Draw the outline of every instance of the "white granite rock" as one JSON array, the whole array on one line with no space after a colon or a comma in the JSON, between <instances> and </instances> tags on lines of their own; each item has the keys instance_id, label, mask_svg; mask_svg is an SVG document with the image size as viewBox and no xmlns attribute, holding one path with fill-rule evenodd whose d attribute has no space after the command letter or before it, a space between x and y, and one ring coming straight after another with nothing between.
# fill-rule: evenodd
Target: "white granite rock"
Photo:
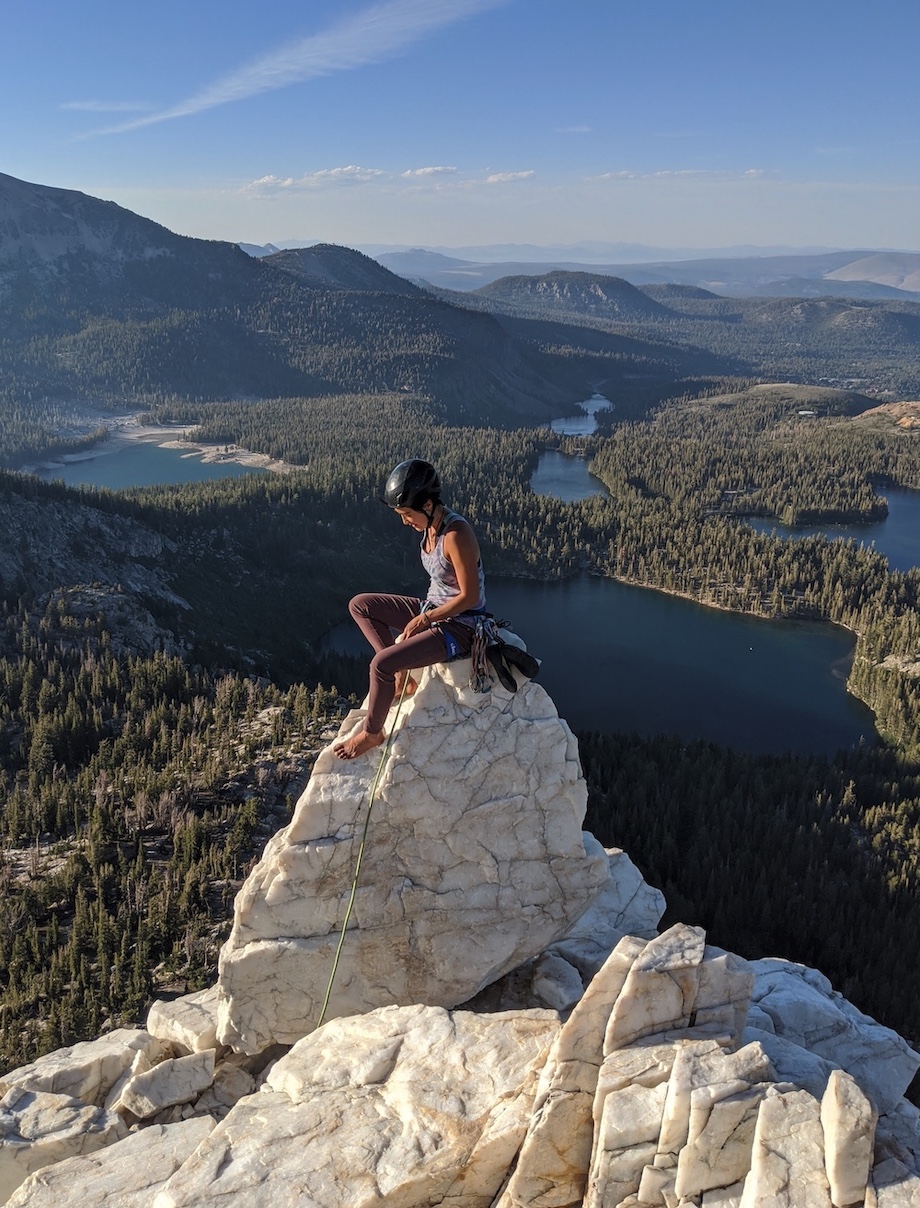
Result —
<instances>
[{"instance_id":1,"label":"white granite rock","mask_svg":"<svg viewBox=\"0 0 920 1208\"><path fill-rule=\"evenodd\" d=\"M759 1045L751 1044L736 1052L728 1053L718 1048L702 1051L699 1044L687 1044L679 1050L668 1084L656 1165L677 1168L676 1195L694 1196L705 1190L732 1184L745 1175L749 1168L754 1129L759 1104L767 1090L767 1082L772 1076L769 1060Z\"/></svg>"},{"instance_id":2,"label":"white granite rock","mask_svg":"<svg viewBox=\"0 0 920 1208\"><path fill-rule=\"evenodd\" d=\"M891 1158L878 1165L873 1169L865 1201L865 1208L920 1208L920 1178L911 1170L896 1159Z\"/></svg>"},{"instance_id":3,"label":"white granite rock","mask_svg":"<svg viewBox=\"0 0 920 1208\"><path fill-rule=\"evenodd\" d=\"M225 1061L216 1068L212 1084L194 1102L195 1115L210 1114L216 1118L221 1118L242 1098L255 1092L257 1088L256 1079L244 1069Z\"/></svg>"},{"instance_id":4,"label":"white granite rock","mask_svg":"<svg viewBox=\"0 0 920 1208\"><path fill-rule=\"evenodd\" d=\"M0 1095L13 1087L72 1097L101 1107L112 1087L131 1066L138 1052L143 1052L151 1064L159 1061L168 1050L162 1041L143 1030L117 1029L95 1040L60 1049L0 1077Z\"/></svg>"},{"instance_id":5,"label":"white granite rock","mask_svg":"<svg viewBox=\"0 0 920 1208\"><path fill-rule=\"evenodd\" d=\"M171 1106L190 1103L209 1087L214 1080L215 1050L206 1051L164 1061L146 1071L133 1075L120 1092L116 1106L119 1110L129 1112L141 1119L146 1119Z\"/></svg>"},{"instance_id":6,"label":"white granite rock","mask_svg":"<svg viewBox=\"0 0 920 1208\"><path fill-rule=\"evenodd\" d=\"M920 1109L906 1100L902 1100L898 1105L887 1113L879 1117L876 1130L875 1157L877 1163L892 1157L901 1162L920 1176Z\"/></svg>"},{"instance_id":7,"label":"white granite rock","mask_svg":"<svg viewBox=\"0 0 920 1208\"><path fill-rule=\"evenodd\" d=\"M589 856L580 829L587 801L575 739L540 685L525 681L514 695L499 687L480 697L465 687L469 666L447 664L426 670L413 697L404 707L378 789L356 902L327 1018L364 1012L385 1004L425 1003L449 1007L465 1001L507 971L546 949L580 917L609 881L609 862L594 842ZM238 1050L254 1054L275 1041L289 1044L313 1030L325 992L352 882L365 810L380 751L349 761L336 760L330 748L321 753L290 825L273 838L237 898L233 931L221 954L218 1039ZM342 725L343 736L360 725L364 714L355 712Z\"/></svg>"},{"instance_id":8,"label":"white granite rock","mask_svg":"<svg viewBox=\"0 0 920 1208\"><path fill-rule=\"evenodd\" d=\"M520 1208L537 1202L551 1184L558 1204L577 1203L584 1193L591 1156L593 1132L592 1108L602 1056L603 1037L610 1011L625 983L631 966L644 947L644 941L624 936L587 989L556 1038L542 1072L531 1121L514 1170L497 1208Z\"/></svg>"},{"instance_id":9,"label":"white granite rock","mask_svg":"<svg viewBox=\"0 0 920 1208\"><path fill-rule=\"evenodd\" d=\"M215 985L207 989L182 996L172 1000L156 1000L150 1008L146 1022L147 1031L171 1045L179 1056L216 1048L218 987Z\"/></svg>"},{"instance_id":10,"label":"white granite rock","mask_svg":"<svg viewBox=\"0 0 920 1208\"><path fill-rule=\"evenodd\" d=\"M143 1050L138 1050L131 1065L121 1076L109 1091L104 1103L106 1110L117 1110L119 1106L122 1092L134 1076L147 1072L153 1067Z\"/></svg>"},{"instance_id":11,"label":"white granite rock","mask_svg":"<svg viewBox=\"0 0 920 1208\"><path fill-rule=\"evenodd\" d=\"M743 1181L729 1187L715 1189L704 1192L701 1198L701 1208L740 1208L744 1185Z\"/></svg>"},{"instance_id":12,"label":"white granite rock","mask_svg":"<svg viewBox=\"0 0 920 1208\"><path fill-rule=\"evenodd\" d=\"M644 1036L660 1033L672 1028L685 1028L689 1023L699 984L699 968L705 948L704 933L700 928L677 924L648 943L634 961L608 1021L604 1042L604 1054L628 1046Z\"/></svg>"},{"instance_id":13,"label":"white granite rock","mask_svg":"<svg viewBox=\"0 0 920 1208\"><path fill-rule=\"evenodd\" d=\"M531 984L531 990L539 1005L562 1012L567 1010L580 1000L584 992L584 985L577 969L561 956L551 951L537 958L534 963Z\"/></svg>"},{"instance_id":14,"label":"white granite rock","mask_svg":"<svg viewBox=\"0 0 920 1208\"><path fill-rule=\"evenodd\" d=\"M78 1155L89 1153L119 1140L126 1135L126 1127L118 1115L68 1096L13 1087L0 1100L0 1203L4 1203L29 1174L51 1164Z\"/></svg>"},{"instance_id":15,"label":"white granite rock","mask_svg":"<svg viewBox=\"0 0 920 1208\"><path fill-rule=\"evenodd\" d=\"M780 1092L773 1087L761 1103L754 1135L751 1168L746 1178L741 1201L741 1208L827 1208L832 1208L824 1164L823 1141L819 1102L805 1091Z\"/></svg>"},{"instance_id":16,"label":"white granite rock","mask_svg":"<svg viewBox=\"0 0 920 1208\"><path fill-rule=\"evenodd\" d=\"M655 935L666 904L662 892L648 885L625 852L619 849L607 849L610 871L610 882L582 916L548 951L560 955L579 970L586 983L596 974L623 935L629 934L649 939Z\"/></svg>"},{"instance_id":17,"label":"white granite rock","mask_svg":"<svg viewBox=\"0 0 920 1208\"><path fill-rule=\"evenodd\" d=\"M769 1057L777 1080L792 1082L818 1099L823 1096L830 1075L838 1066L772 1031L766 1032L757 1027L748 1026L743 1034L745 1042L758 1042Z\"/></svg>"},{"instance_id":18,"label":"white granite rock","mask_svg":"<svg viewBox=\"0 0 920 1208\"><path fill-rule=\"evenodd\" d=\"M678 1197L694 1197L706 1191L728 1186L745 1177L750 1167L754 1133L760 1105L767 1091L767 1084L761 1084L738 1090L738 1083L724 1083L694 1089L691 1096L688 1141L678 1155L674 1190Z\"/></svg>"},{"instance_id":19,"label":"white granite rock","mask_svg":"<svg viewBox=\"0 0 920 1208\"><path fill-rule=\"evenodd\" d=\"M859 1011L832 988L829 981L817 971L798 964L773 958L750 963L755 973L754 999L760 1009L771 1017L777 1035L795 1043L850 1073L881 1113L892 1110L902 1098L920 1064L920 1056L900 1036Z\"/></svg>"},{"instance_id":20,"label":"white granite rock","mask_svg":"<svg viewBox=\"0 0 920 1208\"><path fill-rule=\"evenodd\" d=\"M434 1202L449 1208L490 1208L519 1146L531 1112L537 1073L560 1026L555 1012L535 1011L488 1016L415 1006L385 1008L360 1017L334 1020L300 1042L271 1068L262 1091L241 1100L155 1198L152 1208L265 1208L292 1208L314 1204L327 1208L369 1208L384 1203L403 1208L425 1208Z\"/></svg>"},{"instance_id":21,"label":"white granite rock","mask_svg":"<svg viewBox=\"0 0 920 1208\"><path fill-rule=\"evenodd\" d=\"M864 1199L870 1168L872 1164L877 1113L852 1076L841 1070L835 1070L831 1075L821 1103L820 1116L824 1135L825 1165L829 1183L832 1203L838 1208L859 1203Z\"/></svg>"},{"instance_id":22,"label":"white granite rock","mask_svg":"<svg viewBox=\"0 0 920 1208\"><path fill-rule=\"evenodd\" d=\"M154 1195L174 1172L187 1160L212 1129L214 1123L207 1119L196 1119L166 1126L152 1125L130 1135L123 1140L91 1155L69 1158L29 1176L9 1200L6 1208L62 1208L66 1205L78 1205L82 1208L148 1208Z\"/></svg>"}]
</instances>

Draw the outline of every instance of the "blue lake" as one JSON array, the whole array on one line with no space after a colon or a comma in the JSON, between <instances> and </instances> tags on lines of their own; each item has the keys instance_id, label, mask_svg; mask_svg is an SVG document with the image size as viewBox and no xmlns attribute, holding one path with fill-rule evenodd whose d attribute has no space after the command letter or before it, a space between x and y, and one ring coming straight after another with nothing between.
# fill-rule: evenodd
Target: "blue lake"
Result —
<instances>
[{"instance_id":1,"label":"blue lake","mask_svg":"<svg viewBox=\"0 0 920 1208\"><path fill-rule=\"evenodd\" d=\"M606 397L596 394L579 404L583 413L573 416L565 417L552 421L550 425L551 430L562 435L579 436L592 434L597 428L596 415L601 411L612 409L613 405Z\"/></svg>"},{"instance_id":2,"label":"blue lake","mask_svg":"<svg viewBox=\"0 0 920 1208\"><path fill-rule=\"evenodd\" d=\"M847 631L828 624L765 621L703 607L682 599L604 579L585 578L559 583L493 578L487 584L490 611L511 622L543 664L540 679L573 729L679 734L685 740L704 739L755 753L830 752L876 738L872 713L844 689L855 640ZM348 621L328 634L327 645L345 653L369 657L369 646Z\"/></svg>"},{"instance_id":3,"label":"blue lake","mask_svg":"<svg viewBox=\"0 0 920 1208\"><path fill-rule=\"evenodd\" d=\"M229 461L204 462L200 454L183 449L163 448L153 440L137 439L117 439L110 442L104 442L84 456L40 469L36 475L46 480L61 480L70 486L92 486L119 490L131 487L195 482L266 472Z\"/></svg>"},{"instance_id":4,"label":"blue lake","mask_svg":"<svg viewBox=\"0 0 920 1208\"><path fill-rule=\"evenodd\" d=\"M567 503L587 498L592 495L609 496L609 492L601 480L589 473L585 460L581 457L549 449L541 455L538 465L531 478L530 485L533 492L542 496L553 496Z\"/></svg>"},{"instance_id":5,"label":"blue lake","mask_svg":"<svg viewBox=\"0 0 920 1208\"><path fill-rule=\"evenodd\" d=\"M531 489L538 495L556 497L565 502L574 502L595 495L609 497L609 493L601 480L590 474L582 457L551 450L542 454L530 482ZM550 425L552 431L562 435L583 436L592 434L597 428L596 413L612 408L611 402L603 396L597 395L582 402L583 414L554 420Z\"/></svg>"},{"instance_id":6,"label":"blue lake","mask_svg":"<svg viewBox=\"0 0 920 1208\"><path fill-rule=\"evenodd\" d=\"M759 532L776 534L794 539L809 535L823 535L829 538L851 538L864 545L873 545L878 552L886 556L892 569L904 571L920 566L920 491L889 487L878 492L888 500L889 514L885 520L863 524L796 526L783 525L773 520L749 518L745 521Z\"/></svg>"}]
</instances>

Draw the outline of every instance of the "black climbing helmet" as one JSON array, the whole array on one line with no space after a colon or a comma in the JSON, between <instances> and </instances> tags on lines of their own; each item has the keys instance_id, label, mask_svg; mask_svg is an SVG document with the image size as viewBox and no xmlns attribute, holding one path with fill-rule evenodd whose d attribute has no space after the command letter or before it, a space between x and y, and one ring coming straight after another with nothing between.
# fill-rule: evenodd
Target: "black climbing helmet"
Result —
<instances>
[{"instance_id":1,"label":"black climbing helmet","mask_svg":"<svg viewBox=\"0 0 920 1208\"><path fill-rule=\"evenodd\" d=\"M383 499L390 508L405 507L420 510L419 504L431 499L437 500L440 495L441 486L438 474L430 463L416 458L399 463L391 472L385 484Z\"/></svg>"}]
</instances>

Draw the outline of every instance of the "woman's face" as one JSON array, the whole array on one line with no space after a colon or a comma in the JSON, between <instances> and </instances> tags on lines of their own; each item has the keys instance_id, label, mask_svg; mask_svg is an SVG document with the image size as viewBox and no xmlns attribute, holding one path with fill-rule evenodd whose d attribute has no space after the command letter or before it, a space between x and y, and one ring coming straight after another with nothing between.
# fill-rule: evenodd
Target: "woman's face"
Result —
<instances>
[{"instance_id":1,"label":"woman's face","mask_svg":"<svg viewBox=\"0 0 920 1208\"><path fill-rule=\"evenodd\" d=\"M396 507L394 510L400 518L403 524L411 527L420 532L424 532L428 526L429 522L429 518L423 511L407 507Z\"/></svg>"}]
</instances>

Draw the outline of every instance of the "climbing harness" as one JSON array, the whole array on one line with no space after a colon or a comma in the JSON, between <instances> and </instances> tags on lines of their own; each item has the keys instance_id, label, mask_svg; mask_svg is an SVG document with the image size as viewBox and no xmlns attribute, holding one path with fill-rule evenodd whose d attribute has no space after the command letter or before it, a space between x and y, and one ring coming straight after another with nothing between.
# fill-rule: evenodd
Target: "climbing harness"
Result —
<instances>
[{"instance_id":1,"label":"climbing harness","mask_svg":"<svg viewBox=\"0 0 920 1208\"><path fill-rule=\"evenodd\" d=\"M349 899L338 942L331 972L321 1010L316 1026L317 1030L322 1025L328 1008L348 925L354 905L373 807L382 771L388 755L403 703L409 678L407 674L398 700L396 714L383 747L371 788L361 841L359 846Z\"/></svg>"}]
</instances>

